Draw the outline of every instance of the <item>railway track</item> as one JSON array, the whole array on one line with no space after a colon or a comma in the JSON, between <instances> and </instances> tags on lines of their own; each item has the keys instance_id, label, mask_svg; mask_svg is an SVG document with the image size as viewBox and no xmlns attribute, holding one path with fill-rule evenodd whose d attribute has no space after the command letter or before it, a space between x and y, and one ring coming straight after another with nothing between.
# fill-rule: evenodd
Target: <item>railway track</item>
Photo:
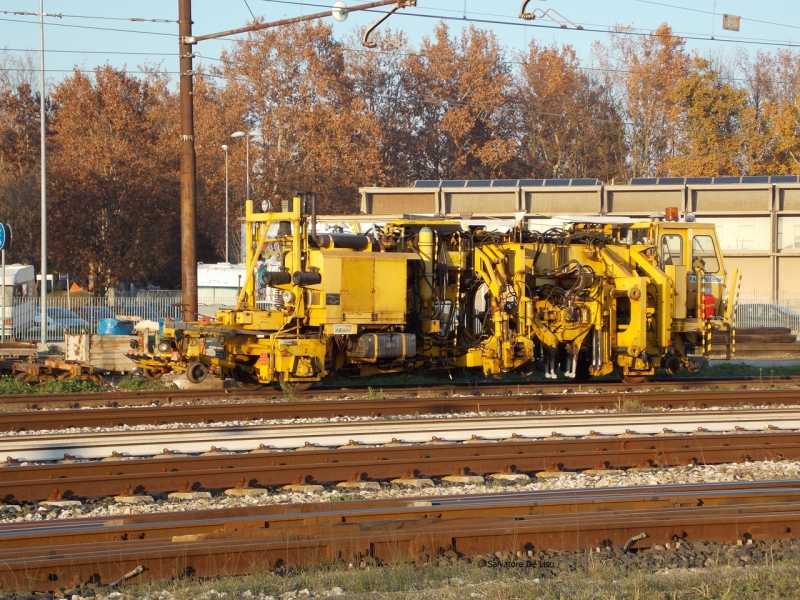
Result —
<instances>
[{"instance_id":1,"label":"railway track","mask_svg":"<svg viewBox=\"0 0 800 600\"><path fill-rule=\"evenodd\" d=\"M190 404L195 405L206 402L271 402L340 398L367 398L377 394L386 399L424 397L449 397L455 395L491 396L514 395L537 395L563 393L625 393L648 392L654 389L682 391L734 388L797 388L800 384L800 377L766 375L762 377L716 378L687 378L653 379L644 384L637 385L601 380L582 383L549 380L506 383L467 383L413 387L394 384L382 384L379 390L362 387L322 387L288 394L278 389L268 388L256 391L249 391L238 388L126 392L116 391L88 393L4 395L0 401L0 410L41 410L70 408L111 407Z\"/></svg>"},{"instance_id":2,"label":"railway track","mask_svg":"<svg viewBox=\"0 0 800 600\"><path fill-rule=\"evenodd\" d=\"M457 472L513 480L516 476L544 472L627 469L712 464L781 459L800 459L800 432L747 433L738 432L725 434L667 435L647 437L625 437L593 436L587 439L528 440L522 439L492 443L441 443L424 445L406 444L369 448L318 449L312 452L257 452L230 454L221 452L198 456L166 455L162 458L82 462L67 461L56 464L19 466L2 469L0 480L0 502L19 502L45 500L51 497L66 499L114 496L128 489L138 494L163 494L179 491L218 491L235 487L243 481L250 488L279 488L286 485L335 484L352 479L355 472L357 482L387 482L401 478L408 487L424 484L424 479L444 477Z\"/></svg>"},{"instance_id":3,"label":"railway track","mask_svg":"<svg viewBox=\"0 0 800 600\"><path fill-rule=\"evenodd\" d=\"M425 562L440 558L472 557L500 552L523 558L538 550L566 551L610 547L639 550L656 544L677 545L709 540L750 545L789 537L800 525L800 482L794 481L723 484L630 489L572 490L567 493L507 493L412 503L395 501L355 502L268 507L187 515L163 514L117 520L80 519L72 522L0 525L0 545L6 557L0 563L0 583L4 589L54 590L65 582L83 581L103 586L132 572L140 580L154 580L186 575L201 577L243 574L252 569L343 562L374 564L402 561Z\"/></svg>"},{"instance_id":4,"label":"railway track","mask_svg":"<svg viewBox=\"0 0 800 600\"><path fill-rule=\"evenodd\" d=\"M743 409L728 412L680 411L637 413L586 413L503 417L431 418L352 421L233 426L180 429L175 428L84 433L52 433L0 437L0 455L23 461L54 461L68 456L84 459L132 456L151 456L163 454L165 448L185 454L222 450L240 452L263 448L288 449L386 444L395 442L418 443L443 441L460 442L466 441L583 436L599 433L605 435L655 435L668 430L685 433L714 431L721 432L738 430L771 431L800 429L800 411L795 409Z\"/></svg>"},{"instance_id":5,"label":"railway track","mask_svg":"<svg viewBox=\"0 0 800 600\"><path fill-rule=\"evenodd\" d=\"M193 404L108 408L96 410L74 409L0 412L0 431L26 431L147 425L210 423L238 421L381 416L387 417L400 415L499 412L611 410L623 411L632 403L641 408L661 408L665 409L754 406L783 406L800 405L800 389L773 390L740 390L692 392L654 392L636 395L633 399L622 393L582 394L557 394L474 396L444 396L399 398L389 402L384 399L336 399L328 401L311 400L296 402L253 402L230 404Z\"/></svg>"}]
</instances>

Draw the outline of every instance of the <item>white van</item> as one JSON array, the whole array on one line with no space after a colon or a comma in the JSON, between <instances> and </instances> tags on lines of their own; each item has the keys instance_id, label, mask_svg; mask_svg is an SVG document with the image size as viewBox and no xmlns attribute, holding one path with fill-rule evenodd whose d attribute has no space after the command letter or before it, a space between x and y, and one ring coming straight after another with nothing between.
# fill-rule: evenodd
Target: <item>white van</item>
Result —
<instances>
[{"instance_id":1,"label":"white van","mask_svg":"<svg viewBox=\"0 0 800 600\"><path fill-rule=\"evenodd\" d=\"M4 322L4 332L6 341L15 338L23 339L29 329L34 325L36 277L34 267L30 265L13 264L6 265L5 274L4 289L6 312Z\"/></svg>"}]
</instances>

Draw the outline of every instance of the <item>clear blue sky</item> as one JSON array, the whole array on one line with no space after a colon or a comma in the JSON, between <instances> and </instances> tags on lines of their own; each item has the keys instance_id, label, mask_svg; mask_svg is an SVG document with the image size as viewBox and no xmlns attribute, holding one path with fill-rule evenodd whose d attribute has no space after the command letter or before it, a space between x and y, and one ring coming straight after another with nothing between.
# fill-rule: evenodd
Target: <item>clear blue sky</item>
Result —
<instances>
[{"instance_id":1,"label":"clear blue sky","mask_svg":"<svg viewBox=\"0 0 800 600\"><path fill-rule=\"evenodd\" d=\"M387 21L392 28L405 30L413 45L430 33L440 17L449 17L451 26L457 28L472 21L475 26L492 29L506 46L518 50L532 40L573 44L587 65L590 58L590 46L595 39L607 40L606 30L616 23L631 25L641 31L650 31L666 20L677 33L688 36L687 46L703 54L721 52L732 53L739 47L755 52L758 48L772 50L783 45L800 46L800 14L797 0L766 0L759 2L740 0L530 0L528 9L555 10L574 23L583 25L584 31L560 28L549 20L522 21L516 17L522 0L418 0L418 6L404 9ZM50 81L58 81L76 65L88 69L107 62L118 67L125 65L132 71L145 62L160 63L170 72L177 72L177 24L120 20L132 18L177 20L178 0L45 0L44 7L47 14L64 14L62 18L47 17L45 21L46 70ZM258 16L270 21L325 10L333 2L288 0L193 0L194 33L198 35L244 26L252 18L249 8ZM11 50L39 50L38 17L3 14L18 11L38 12L38 0L0 0L0 45ZM336 26L337 35L350 33L377 18L378 14L352 14L347 21ZM199 43L196 51L209 59L218 58L221 48L231 41L216 40ZM739 14L742 18L740 32L722 31L722 13ZM348 5L352 6L364 0L347 0ZM711 42L712 22L716 40ZM488 23L483 21L501 21L508 24Z\"/></svg>"}]
</instances>

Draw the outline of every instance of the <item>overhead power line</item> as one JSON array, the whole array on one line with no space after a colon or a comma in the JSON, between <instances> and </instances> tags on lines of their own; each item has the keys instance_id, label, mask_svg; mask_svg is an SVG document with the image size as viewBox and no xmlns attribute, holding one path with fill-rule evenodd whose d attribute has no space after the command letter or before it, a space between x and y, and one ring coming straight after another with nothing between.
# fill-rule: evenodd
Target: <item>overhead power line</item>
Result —
<instances>
[{"instance_id":1,"label":"overhead power line","mask_svg":"<svg viewBox=\"0 0 800 600\"><path fill-rule=\"evenodd\" d=\"M60 18L98 19L103 20L114 20L136 22L169 23L177 23L176 20L149 18L127 17L93 16L89 15L74 15L59 13L42 13L41 16L45 17ZM27 11L9 11L5 10L0 12L7 15L30 16L39 17L40 13Z\"/></svg>"}]
</instances>

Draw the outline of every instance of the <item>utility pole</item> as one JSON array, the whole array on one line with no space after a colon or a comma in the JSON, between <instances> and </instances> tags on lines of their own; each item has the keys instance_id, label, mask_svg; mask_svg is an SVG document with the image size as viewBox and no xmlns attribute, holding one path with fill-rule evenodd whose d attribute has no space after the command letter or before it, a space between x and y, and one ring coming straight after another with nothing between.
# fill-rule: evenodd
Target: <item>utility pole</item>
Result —
<instances>
[{"instance_id":1,"label":"utility pole","mask_svg":"<svg viewBox=\"0 0 800 600\"><path fill-rule=\"evenodd\" d=\"M181 121L180 142L181 247L181 284L184 321L195 320L198 315L196 241L196 156L194 142L193 109L193 60L192 45L188 42L192 37L191 0L179 0L180 65L179 86Z\"/></svg>"},{"instance_id":2,"label":"utility pole","mask_svg":"<svg viewBox=\"0 0 800 600\"><path fill-rule=\"evenodd\" d=\"M198 316L196 245L196 156L194 144L193 113L193 87L192 46L201 41L333 16L340 21L346 19L347 13L391 5L395 5L364 32L364 44L368 47L374 47L374 43L367 40L375 28L398 9L416 5L416 0L380 0L347 8L338 3L329 11L266 23L260 23L240 28L197 37L192 35L191 0L178 0L179 5L180 93L181 129L180 167L181 177L181 258L183 305L183 320L192 320Z\"/></svg>"}]
</instances>

